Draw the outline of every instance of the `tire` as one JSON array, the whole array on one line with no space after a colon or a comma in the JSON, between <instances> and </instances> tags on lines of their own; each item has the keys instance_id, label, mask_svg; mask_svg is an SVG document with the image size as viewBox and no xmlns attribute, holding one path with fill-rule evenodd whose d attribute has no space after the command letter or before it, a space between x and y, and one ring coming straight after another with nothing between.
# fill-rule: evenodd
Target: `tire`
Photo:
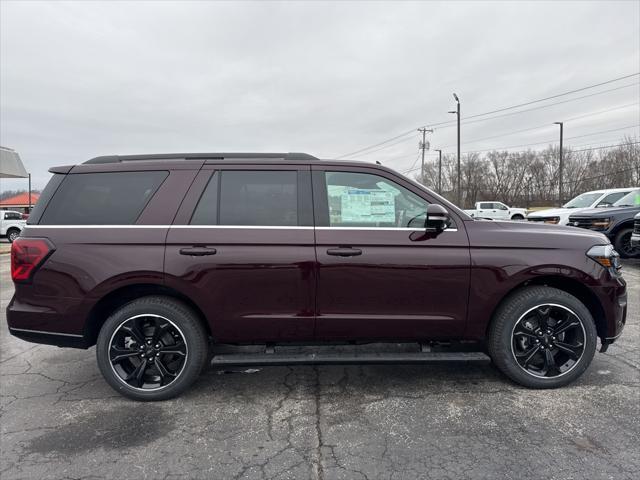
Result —
<instances>
[{"instance_id":1,"label":"tire","mask_svg":"<svg viewBox=\"0 0 640 480\"><path fill-rule=\"evenodd\" d=\"M524 220L524 216L519 214L516 214L511 217L511 220Z\"/></svg>"},{"instance_id":2,"label":"tire","mask_svg":"<svg viewBox=\"0 0 640 480\"><path fill-rule=\"evenodd\" d=\"M597 345L597 332L592 315L583 303L575 297L561 290L544 286L531 286L522 289L512 294L501 304L493 317L488 336L488 350L493 362L500 371L513 381L528 388L540 389L561 387L572 382L582 375L592 361ZM551 325L542 330L528 327L539 327L545 324ZM574 357L568 356L569 349ZM553 357L553 361L548 360L549 355ZM561 320L555 324L555 319Z\"/></svg>"},{"instance_id":3,"label":"tire","mask_svg":"<svg viewBox=\"0 0 640 480\"><path fill-rule=\"evenodd\" d=\"M19 236L21 231L20 230L15 228L12 228L7 231L6 236L9 242L9 243L13 243L18 237Z\"/></svg>"},{"instance_id":4,"label":"tire","mask_svg":"<svg viewBox=\"0 0 640 480\"><path fill-rule=\"evenodd\" d=\"M97 362L102 374L111 387L119 393L134 400L147 401L165 400L177 396L186 390L197 378L206 362L208 351L208 336L198 315L185 304L170 297L158 296L148 296L134 300L115 311L105 322L100 331L97 341L96 350Z\"/></svg>"},{"instance_id":5,"label":"tire","mask_svg":"<svg viewBox=\"0 0 640 480\"><path fill-rule=\"evenodd\" d=\"M631 237L633 232L633 228L624 228L617 233L614 240L614 246L616 250L622 258L634 258L640 256L640 247L635 247L631 245Z\"/></svg>"}]
</instances>

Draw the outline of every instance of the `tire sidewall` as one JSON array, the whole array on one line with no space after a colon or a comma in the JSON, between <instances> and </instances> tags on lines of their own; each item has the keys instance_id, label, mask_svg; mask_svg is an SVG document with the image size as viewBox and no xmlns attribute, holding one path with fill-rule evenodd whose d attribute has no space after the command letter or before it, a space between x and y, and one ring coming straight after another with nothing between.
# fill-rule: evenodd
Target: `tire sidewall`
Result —
<instances>
[{"instance_id":1,"label":"tire sidewall","mask_svg":"<svg viewBox=\"0 0 640 480\"><path fill-rule=\"evenodd\" d=\"M500 370L513 380L522 385L532 388L557 388L570 383L582 375L589 366L595 353L597 344L597 332L592 315L583 303L575 297L561 290L549 287L530 287L521 290L512 295L500 308L496 314L490 335L490 352L493 360ZM520 367L513 355L512 348L512 335L513 329L522 315L529 310L544 303L556 304L567 308L577 315L583 326L585 334L585 346L583 354L578 363L572 370L561 376L553 378L542 378L529 374Z\"/></svg>"},{"instance_id":2,"label":"tire sidewall","mask_svg":"<svg viewBox=\"0 0 640 480\"><path fill-rule=\"evenodd\" d=\"M9 242L9 243L13 243L19 236L20 235L20 231L15 229L10 229L7 233L7 235L6 236ZM13 237L13 234L15 234L15 237Z\"/></svg>"},{"instance_id":3,"label":"tire sidewall","mask_svg":"<svg viewBox=\"0 0 640 480\"><path fill-rule=\"evenodd\" d=\"M185 305L180 302L164 297L145 297L126 304L111 315L105 322L100 331L96 346L96 354L98 366L105 379L113 389L125 396L136 400L149 401L164 400L177 396L189 387L198 377L207 358L207 345L206 334L196 314ZM183 368L177 379L165 388L148 392L136 389L125 384L112 369L109 357L109 344L113 334L123 322L132 317L144 314L155 314L169 319L179 327L187 346L187 357Z\"/></svg>"},{"instance_id":4,"label":"tire sidewall","mask_svg":"<svg viewBox=\"0 0 640 480\"><path fill-rule=\"evenodd\" d=\"M624 228L617 233L615 237L614 246L616 250L622 258L627 258L631 257L634 258L639 256L639 252L631 256L624 252L622 248L623 242L623 238L625 235L629 235L629 240L630 242L630 237L633 231L633 228ZM636 250L640 250L637 247Z\"/></svg>"}]
</instances>

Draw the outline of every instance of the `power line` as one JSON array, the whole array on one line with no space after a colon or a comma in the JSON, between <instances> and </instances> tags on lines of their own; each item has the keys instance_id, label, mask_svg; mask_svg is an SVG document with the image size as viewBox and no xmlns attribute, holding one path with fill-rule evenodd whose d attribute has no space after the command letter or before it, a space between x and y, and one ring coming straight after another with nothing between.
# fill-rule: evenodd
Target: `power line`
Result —
<instances>
[{"instance_id":1,"label":"power line","mask_svg":"<svg viewBox=\"0 0 640 480\"><path fill-rule=\"evenodd\" d=\"M610 92L635 86L640 85L639 81L634 83L598 92L569 99L540 106L494 116L488 118L484 118L468 121L462 121L462 125L467 125L490 120L494 119L501 118L551 107L562 104L568 103L586 98L588 98ZM455 120L451 124L439 128L441 129L455 127Z\"/></svg>"},{"instance_id":2,"label":"power line","mask_svg":"<svg viewBox=\"0 0 640 480\"><path fill-rule=\"evenodd\" d=\"M548 123L546 124L519 130L504 133L492 136L471 140L463 143L469 144L491 139L498 138L515 134L539 129L544 128L549 128L553 126L552 124ZM621 109L640 104L640 102L636 102L628 104L608 109L590 113L570 118L563 120L566 122L597 115ZM454 147L456 145L450 145L443 147L443 149L450 148Z\"/></svg>"},{"instance_id":3,"label":"power line","mask_svg":"<svg viewBox=\"0 0 640 480\"><path fill-rule=\"evenodd\" d=\"M556 139L551 139L553 140L548 140L539 142L501 147L470 151L463 152L466 154L471 153L480 153L490 151L500 150L504 150L512 148L516 148L530 146L540 145L548 143L555 143ZM640 124L637 124L608 130L570 137L566 137L567 140L572 139L579 138L617 131L640 126Z\"/></svg>"},{"instance_id":4,"label":"power line","mask_svg":"<svg viewBox=\"0 0 640 480\"><path fill-rule=\"evenodd\" d=\"M603 82L587 86L551 96L540 99L530 101L523 103L494 110L465 117L469 119L513 109L556 98L586 90L618 81L640 75L640 71L632 74L620 77ZM433 124L435 127L437 124Z\"/></svg>"},{"instance_id":5,"label":"power line","mask_svg":"<svg viewBox=\"0 0 640 480\"><path fill-rule=\"evenodd\" d=\"M636 76L640 75L640 71L632 74L616 78L602 82L548 97L494 110L473 115L465 118L470 119L504 111L509 110L563 96L593 88ZM488 119L477 120L469 122L461 122L465 124L473 123L499 117L521 113L532 110L542 108L546 108L558 104L564 103L602 94L636 85L635 83L611 89L580 97L539 107L532 109L528 109L503 115L495 116ZM348 157L371 149L408 135L414 131L414 128L403 133L377 143L346 154L341 155L335 158L337 159ZM436 126L449 125L456 122L448 121L434 123L429 123L425 124L432 127Z\"/></svg>"},{"instance_id":6,"label":"power line","mask_svg":"<svg viewBox=\"0 0 640 480\"><path fill-rule=\"evenodd\" d=\"M575 153L585 151L609 149L632 145L640 144L640 140L635 142L627 142L614 145L602 146L581 149L579 150L570 150L571 147L566 147L568 153ZM402 174L406 174L419 169L421 167L416 167L401 172ZM526 151L520 151L518 152L508 152L511 153L526 153ZM555 181L554 185L558 183Z\"/></svg>"},{"instance_id":7,"label":"power line","mask_svg":"<svg viewBox=\"0 0 640 480\"><path fill-rule=\"evenodd\" d=\"M336 157L336 159L340 159L358 154L359 153L384 144L408 135L415 132L415 128L396 136L386 140L370 146L353 152Z\"/></svg>"}]
</instances>

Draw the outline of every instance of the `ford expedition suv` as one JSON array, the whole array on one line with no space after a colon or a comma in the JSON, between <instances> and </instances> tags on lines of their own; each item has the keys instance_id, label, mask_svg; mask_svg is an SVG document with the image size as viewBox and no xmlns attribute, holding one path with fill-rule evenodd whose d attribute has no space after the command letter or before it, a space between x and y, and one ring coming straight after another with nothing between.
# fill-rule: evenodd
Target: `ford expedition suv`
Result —
<instances>
[{"instance_id":1,"label":"ford expedition suv","mask_svg":"<svg viewBox=\"0 0 640 480\"><path fill-rule=\"evenodd\" d=\"M193 383L206 363L309 363L396 362L410 363L488 355L499 370L514 381L531 388L556 388L577 379L591 363L599 337L602 352L622 333L626 316L626 285L621 275L618 255L604 234L584 230L533 223L474 220L442 197L390 169L374 164L320 160L305 154L236 154L212 153L96 157L81 165L51 168L53 175L21 234L12 245L11 271L16 291L6 311L10 333L25 340L67 347L88 348L96 344L97 363L107 382L119 393L138 400L158 400L176 396ZM332 354L300 354L300 344L310 349L343 348ZM372 344L390 347L369 355L350 351Z\"/></svg>"}]
</instances>

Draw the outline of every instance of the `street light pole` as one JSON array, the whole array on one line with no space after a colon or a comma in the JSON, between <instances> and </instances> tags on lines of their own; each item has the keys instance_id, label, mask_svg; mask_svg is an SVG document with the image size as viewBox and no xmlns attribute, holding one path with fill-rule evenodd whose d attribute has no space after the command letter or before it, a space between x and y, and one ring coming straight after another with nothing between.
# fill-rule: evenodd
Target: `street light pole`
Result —
<instances>
[{"instance_id":1,"label":"street light pole","mask_svg":"<svg viewBox=\"0 0 640 480\"><path fill-rule=\"evenodd\" d=\"M442 150L438 149L434 150L439 153L438 170L438 177L437 190L438 194L442 194Z\"/></svg>"},{"instance_id":2,"label":"street light pole","mask_svg":"<svg viewBox=\"0 0 640 480\"><path fill-rule=\"evenodd\" d=\"M457 203L460 208L462 208L461 176L461 163L460 140L460 102L458 97L456 93L453 93L453 96L457 103L457 107L455 111L448 112L457 115Z\"/></svg>"},{"instance_id":3,"label":"street light pole","mask_svg":"<svg viewBox=\"0 0 640 480\"><path fill-rule=\"evenodd\" d=\"M562 206L563 202L564 195L563 180L563 172L564 168L563 161L563 122L553 122L560 126L560 134L559 157L559 205Z\"/></svg>"}]
</instances>

